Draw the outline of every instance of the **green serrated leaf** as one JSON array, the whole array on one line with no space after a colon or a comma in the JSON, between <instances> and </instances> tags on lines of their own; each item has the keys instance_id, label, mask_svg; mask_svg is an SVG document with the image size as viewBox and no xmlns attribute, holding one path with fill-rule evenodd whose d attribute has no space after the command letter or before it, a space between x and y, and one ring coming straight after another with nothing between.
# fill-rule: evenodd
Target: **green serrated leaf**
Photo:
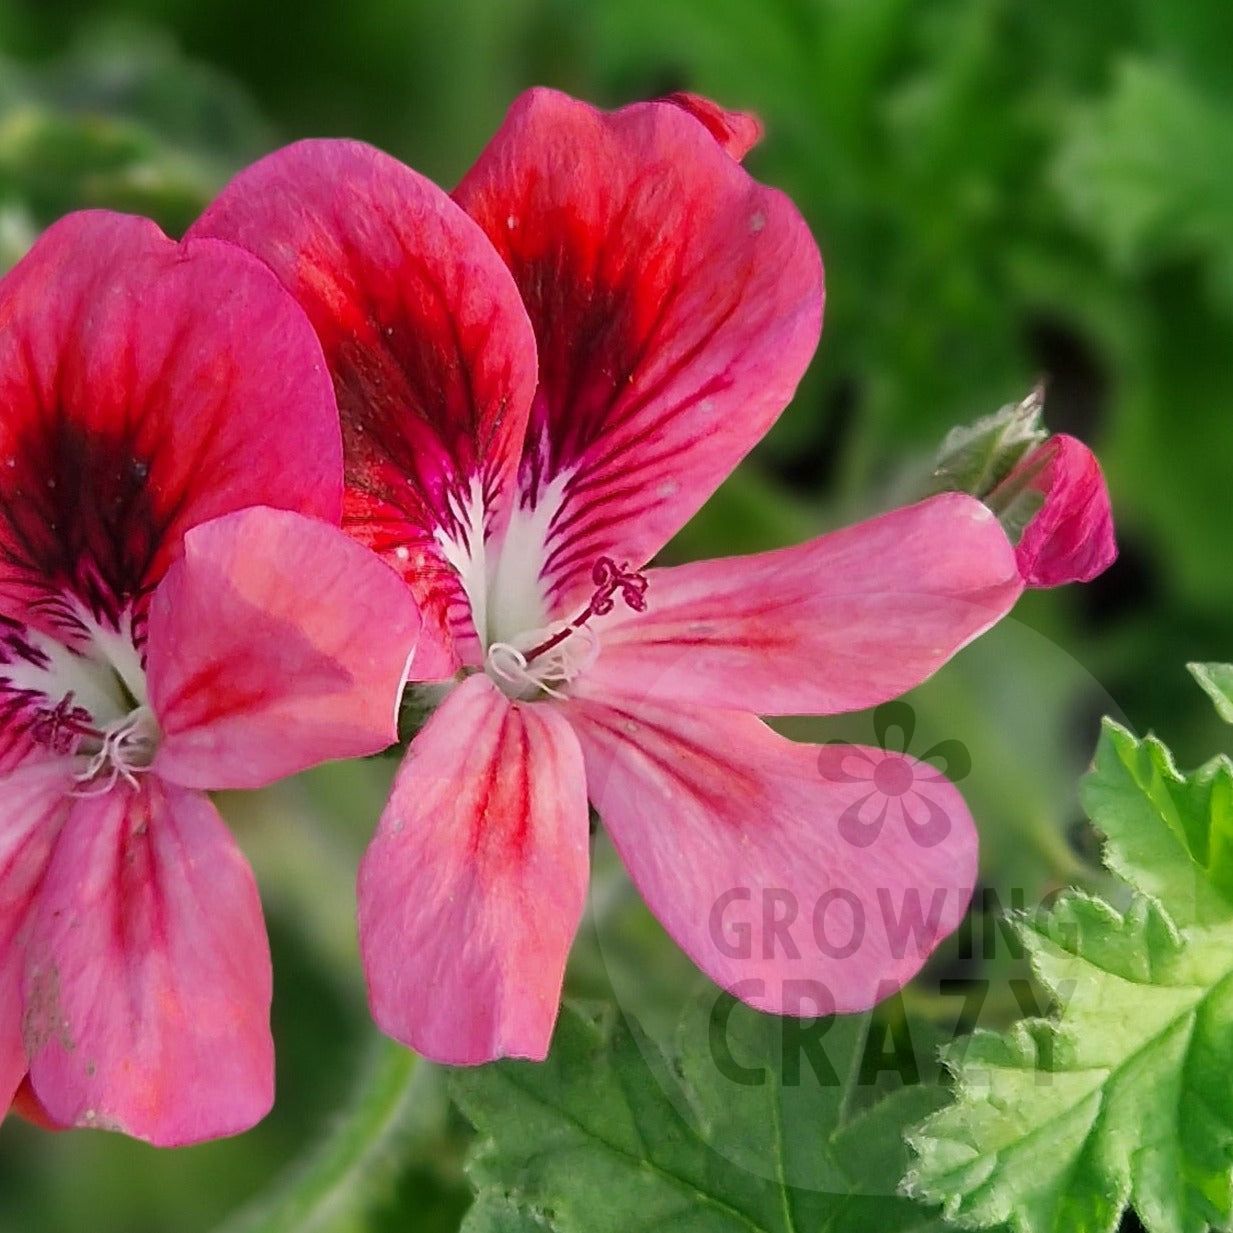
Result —
<instances>
[{"instance_id":1,"label":"green serrated leaf","mask_svg":"<svg viewBox=\"0 0 1233 1233\"><path fill-rule=\"evenodd\" d=\"M1047 910L1020 922L1036 975L1057 1004L1053 1020L1022 1023L1006 1035L976 1034L947 1060L955 1076L955 1102L926 1120L910 1137L919 1159L906 1184L911 1194L944 1205L948 1219L965 1228L985 1228L1006 1222L1021 1233L1114 1233L1130 1206L1150 1233L1204 1233L1233 1219L1233 863L1228 846L1233 823L1233 764L1219 757L1188 776L1178 772L1167 749L1156 739L1142 740L1107 720L1093 770L1084 786L1084 805L1106 837L1106 863L1129 887L1125 911L1077 891L1066 892Z\"/></svg>"},{"instance_id":2,"label":"green serrated leaf","mask_svg":"<svg viewBox=\"0 0 1233 1233\"><path fill-rule=\"evenodd\" d=\"M1215 758L1190 775L1179 772L1168 749L1153 736L1140 740L1115 723L1107 720L1091 774L1084 785L1082 796L1087 813L1106 837L1105 864L1136 890L1162 904L1176 923L1182 927L1227 922L1233 911L1233 764L1225 757Z\"/></svg>"},{"instance_id":3,"label":"green serrated leaf","mask_svg":"<svg viewBox=\"0 0 1233 1233\"><path fill-rule=\"evenodd\" d=\"M513 1197L493 1191L488 1191L479 1196L467 1214L465 1227L468 1233L556 1233L559 1227L554 1220L542 1211L522 1206Z\"/></svg>"},{"instance_id":4,"label":"green serrated leaf","mask_svg":"<svg viewBox=\"0 0 1233 1233\"><path fill-rule=\"evenodd\" d=\"M682 1233L902 1233L941 1229L937 1214L896 1194L904 1160L903 1127L937 1107L944 1093L934 1087L907 1088L867 1108L857 1086L868 1019L848 1016L808 1027L748 1010L726 998L685 1018L672 1057L610 1010L592 1016L567 1006L563 1013L546 1063L506 1062L452 1075L453 1097L480 1132L481 1143L468 1169L479 1196L463 1227L466 1233L547 1229L557 1233L627 1233L632 1229L669 1227ZM716 1029L724 1035L717 1060Z\"/></svg>"},{"instance_id":5,"label":"green serrated leaf","mask_svg":"<svg viewBox=\"0 0 1233 1233\"><path fill-rule=\"evenodd\" d=\"M1233 723L1233 664L1213 663L1191 663L1187 665L1192 675L1212 700L1220 717L1226 722Z\"/></svg>"}]
</instances>

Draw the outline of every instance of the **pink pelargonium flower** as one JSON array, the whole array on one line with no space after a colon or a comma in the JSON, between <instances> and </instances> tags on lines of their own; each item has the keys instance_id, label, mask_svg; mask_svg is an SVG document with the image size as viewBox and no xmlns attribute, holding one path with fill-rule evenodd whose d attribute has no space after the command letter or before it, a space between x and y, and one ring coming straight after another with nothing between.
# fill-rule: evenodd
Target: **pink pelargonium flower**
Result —
<instances>
[{"instance_id":1,"label":"pink pelargonium flower","mask_svg":"<svg viewBox=\"0 0 1233 1233\"><path fill-rule=\"evenodd\" d=\"M376 752L395 738L394 702L419 618L399 578L337 528L341 505L341 445L335 404L319 345L300 309L251 255L213 240L174 244L145 219L91 212L63 219L0 284L0 922L0 1112L22 1091L22 1105L56 1126L102 1126L169 1146L242 1131L265 1115L273 1096L269 953L253 876L203 789L254 788L323 759Z\"/></svg>"},{"instance_id":2,"label":"pink pelargonium flower","mask_svg":"<svg viewBox=\"0 0 1233 1233\"><path fill-rule=\"evenodd\" d=\"M909 978L965 911L976 871L976 834L959 794L944 780L927 787L949 824L944 840L922 847L895 822L860 847L844 841L837 822L871 787L843 770L844 750L789 742L755 716L863 709L914 686L1007 611L1022 588L1009 541L979 501L950 493L792 549L642 572L765 432L788 402L818 342L823 299L822 264L807 227L787 198L752 181L692 110L661 101L604 113L550 90L526 93L453 198L384 153L347 141L307 142L278 152L237 177L193 230L238 242L261 256L305 307L322 340L342 412L346 474L344 526L400 569L427 617L412 680L438 680L439 707L412 743L359 878L361 940L374 1014L386 1032L436 1060L471 1064L502 1055L543 1057L554 1023L568 950L585 903L589 797L651 909L704 972L757 1007L804 1014L863 1009ZM890 793L915 780L904 762L881 775ZM865 921L854 946L844 935L844 911ZM916 909L918 929L897 927Z\"/></svg>"}]
</instances>

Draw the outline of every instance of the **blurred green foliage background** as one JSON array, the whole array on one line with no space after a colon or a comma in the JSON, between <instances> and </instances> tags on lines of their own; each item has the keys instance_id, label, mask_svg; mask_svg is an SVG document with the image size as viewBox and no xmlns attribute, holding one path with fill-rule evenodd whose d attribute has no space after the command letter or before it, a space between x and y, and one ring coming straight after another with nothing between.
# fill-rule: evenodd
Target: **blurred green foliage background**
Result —
<instances>
[{"instance_id":1,"label":"blurred green foliage background","mask_svg":"<svg viewBox=\"0 0 1233 1233\"><path fill-rule=\"evenodd\" d=\"M1047 378L1049 426L1085 437L1102 457L1112 487L1123 555L1096 585L1026 598L1014 621L972 648L912 698L921 718L914 749L946 736L964 739L974 758L965 789L982 829L986 886L1004 902L1088 877L1093 840L1076 813L1074 782L1091 754L1099 712L1119 708L1137 729L1157 728L1191 762L1228 741L1184 673L1185 659L1233 659L1233 56L1233 4L1218 0L614 0L300 0L296 5L222 0L0 0L0 268L15 259L39 228L66 210L96 204L146 212L178 231L235 168L285 140L311 134L365 137L452 186L522 87L548 83L608 105L688 87L761 114L769 136L747 161L753 174L788 191L813 225L828 266L827 319L820 354L795 403L764 445L669 551L683 558L772 547L885 507L911 493L944 431L1022 395L1038 375ZM49 1137L11 1120L0 1131L0 1232L190 1233L215 1227L301 1154L341 1104L371 1040L354 951L351 877L393 766L380 761L320 771L255 798L225 803L263 884L274 939L280 1092L275 1115L244 1139L164 1155L99 1133ZM427 1068L396 1159L379 1161L367 1215L342 1211L321 1229L455 1229L469 1198L460 1168L469 1133ZM599 923L618 943L579 942L570 985L591 997L611 997L610 967L627 962L649 982L677 958L638 921L624 960L621 875L598 858ZM971 962L952 952L896 1007L932 1032L950 1012L935 977ZM870 736L868 717L790 726L800 736ZM1012 960L986 954L992 972Z\"/></svg>"}]
</instances>

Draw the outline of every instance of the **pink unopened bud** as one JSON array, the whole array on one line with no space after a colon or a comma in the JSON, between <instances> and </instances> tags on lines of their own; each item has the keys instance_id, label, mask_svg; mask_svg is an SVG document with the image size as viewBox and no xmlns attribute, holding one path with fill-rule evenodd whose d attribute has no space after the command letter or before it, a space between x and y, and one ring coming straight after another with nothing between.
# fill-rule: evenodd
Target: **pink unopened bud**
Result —
<instances>
[{"instance_id":1,"label":"pink unopened bud","mask_svg":"<svg viewBox=\"0 0 1233 1233\"><path fill-rule=\"evenodd\" d=\"M1091 450L1074 437L1062 434L1052 436L1029 453L1004 480L1000 489L1028 489L1043 496L1043 504L1027 524L1015 550L1021 575L1028 587L1047 588L1074 582L1088 582L1109 567L1117 557L1109 492L1099 464Z\"/></svg>"}]
</instances>

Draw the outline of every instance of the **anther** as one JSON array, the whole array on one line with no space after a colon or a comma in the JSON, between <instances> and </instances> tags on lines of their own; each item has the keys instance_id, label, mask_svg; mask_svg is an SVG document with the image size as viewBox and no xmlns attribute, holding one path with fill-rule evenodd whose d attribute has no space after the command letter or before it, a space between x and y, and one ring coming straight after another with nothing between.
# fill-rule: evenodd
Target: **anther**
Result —
<instances>
[{"instance_id":1,"label":"anther","mask_svg":"<svg viewBox=\"0 0 1233 1233\"><path fill-rule=\"evenodd\" d=\"M72 754L83 739L89 738L97 740L103 739L103 733L93 726L91 714L84 708L74 704L74 692L70 691L53 707L42 709L30 730L31 737L58 754Z\"/></svg>"},{"instance_id":2,"label":"anther","mask_svg":"<svg viewBox=\"0 0 1233 1233\"><path fill-rule=\"evenodd\" d=\"M158 730L153 714L148 707L139 707L128 715L105 728L101 734L101 746L74 777L79 786L73 794L79 796L101 795L111 790L121 778L132 788L138 787L138 775L149 769L158 742Z\"/></svg>"},{"instance_id":3,"label":"anther","mask_svg":"<svg viewBox=\"0 0 1233 1233\"><path fill-rule=\"evenodd\" d=\"M638 571L631 570L627 564L618 564L611 558L602 555L594 564L591 575L597 587L587 606L570 622L533 649L525 653L525 660L528 665L582 629L593 616L602 616L612 611L617 593L628 607L637 612L646 611L645 595L648 583L646 577Z\"/></svg>"}]
</instances>

